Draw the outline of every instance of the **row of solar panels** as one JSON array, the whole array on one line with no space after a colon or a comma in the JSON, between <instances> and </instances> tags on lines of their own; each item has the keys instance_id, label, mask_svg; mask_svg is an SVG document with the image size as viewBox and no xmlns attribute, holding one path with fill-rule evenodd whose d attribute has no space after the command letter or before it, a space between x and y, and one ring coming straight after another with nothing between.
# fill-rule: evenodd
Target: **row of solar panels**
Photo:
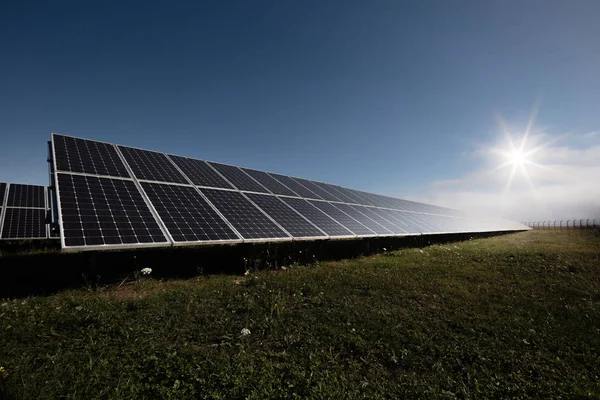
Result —
<instances>
[{"instance_id":1,"label":"row of solar panels","mask_svg":"<svg viewBox=\"0 0 600 400\"><path fill-rule=\"evenodd\" d=\"M477 220L450 209L388 197L304 179L106 143L53 134L51 144L51 179L62 248L77 250L235 242L406 235L469 232L521 230L528 229L519 223L496 220Z\"/></svg>"},{"instance_id":2,"label":"row of solar panels","mask_svg":"<svg viewBox=\"0 0 600 400\"><path fill-rule=\"evenodd\" d=\"M8 240L31 239L45 239L51 237L50 228L48 221L49 208L47 188L43 186L9 183L0 183L0 239Z\"/></svg>"}]
</instances>

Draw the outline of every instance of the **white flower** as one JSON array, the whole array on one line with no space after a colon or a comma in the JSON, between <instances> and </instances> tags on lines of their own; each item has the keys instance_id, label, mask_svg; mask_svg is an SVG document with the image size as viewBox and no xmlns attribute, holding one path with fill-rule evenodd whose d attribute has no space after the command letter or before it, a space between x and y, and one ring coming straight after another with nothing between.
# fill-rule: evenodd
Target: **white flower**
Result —
<instances>
[{"instance_id":1,"label":"white flower","mask_svg":"<svg viewBox=\"0 0 600 400\"><path fill-rule=\"evenodd\" d=\"M251 333L251 331L249 329L245 328L244 327L241 331L241 335L244 336L250 335Z\"/></svg>"},{"instance_id":2,"label":"white flower","mask_svg":"<svg viewBox=\"0 0 600 400\"><path fill-rule=\"evenodd\" d=\"M140 271L142 275L150 275L152 273L152 269L150 268L144 268Z\"/></svg>"}]
</instances>

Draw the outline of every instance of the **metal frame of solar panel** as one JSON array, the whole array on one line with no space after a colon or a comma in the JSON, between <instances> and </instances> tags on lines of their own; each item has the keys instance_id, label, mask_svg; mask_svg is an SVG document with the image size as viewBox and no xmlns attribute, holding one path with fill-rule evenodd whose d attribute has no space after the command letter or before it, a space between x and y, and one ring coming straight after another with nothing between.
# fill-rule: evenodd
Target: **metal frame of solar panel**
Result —
<instances>
[{"instance_id":1,"label":"metal frame of solar panel","mask_svg":"<svg viewBox=\"0 0 600 400\"><path fill-rule=\"evenodd\" d=\"M350 189L336 185L225 164L130 147L52 134L51 149L52 172L54 179L61 243L64 250L87 250L158 246L180 246L228 243L400 236L472 232L471 226L481 232L493 230L525 230L529 228L507 221L475 220L458 211ZM157 224L165 240L152 243L131 242L125 243L70 245L65 242L64 224L70 222L63 219L59 174L131 182L130 186L139 194L149 212L146 216L147 222ZM61 149L76 151L76 155L61 154L57 158L55 138L61 143ZM57 159L61 160L61 166L74 164L74 171L57 170ZM92 233L103 230L92 223ZM93 171L106 171L110 175L96 175ZM98 213L87 216L99 221ZM114 224L109 224L110 231L114 233ZM90 149L95 149L99 152L96 156ZM107 217L105 206L102 216Z\"/></svg>"},{"instance_id":2,"label":"metal frame of solar panel","mask_svg":"<svg viewBox=\"0 0 600 400\"><path fill-rule=\"evenodd\" d=\"M49 208L47 187L40 185L35 185L12 183L0 183L0 187L4 187L4 190L0 190L0 240L34 240L55 239L50 237L48 225L46 219ZM11 202L11 197L17 190L20 192L14 196L20 196ZM10 235L14 229L24 234L14 235ZM43 193L43 203L42 205L38 196ZM42 225L44 235L38 234ZM28 224L24 229L22 222ZM13 227L12 221L17 225Z\"/></svg>"}]
</instances>

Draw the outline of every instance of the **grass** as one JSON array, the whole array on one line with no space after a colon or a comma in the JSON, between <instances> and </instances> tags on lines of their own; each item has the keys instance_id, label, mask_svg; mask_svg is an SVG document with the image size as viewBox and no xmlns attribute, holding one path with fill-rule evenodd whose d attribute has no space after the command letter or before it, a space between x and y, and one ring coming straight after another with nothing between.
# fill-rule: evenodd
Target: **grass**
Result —
<instances>
[{"instance_id":1,"label":"grass","mask_svg":"<svg viewBox=\"0 0 600 400\"><path fill-rule=\"evenodd\" d=\"M0 397L21 399L168 398L252 399L271 398L369 398L600 398L600 235L593 231L530 231L506 236L392 252L350 260L253 272L247 276L224 275L165 282L148 279L119 286L65 291L52 296L0 300ZM249 335L240 334L244 328L251 330Z\"/></svg>"}]
</instances>

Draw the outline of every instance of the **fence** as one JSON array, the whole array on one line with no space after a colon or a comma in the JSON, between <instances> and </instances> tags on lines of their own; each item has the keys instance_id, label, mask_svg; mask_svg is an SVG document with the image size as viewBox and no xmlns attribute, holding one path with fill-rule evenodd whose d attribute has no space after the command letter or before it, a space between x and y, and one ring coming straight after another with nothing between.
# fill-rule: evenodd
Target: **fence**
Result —
<instances>
[{"instance_id":1,"label":"fence","mask_svg":"<svg viewBox=\"0 0 600 400\"><path fill-rule=\"evenodd\" d=\"M532 221L522 222L523 224L528 226L534 229L547 230L581 229L600 228L600 220L588 218L588 219L557 220L553 221Z\"/></svg>"}]
</instances>

